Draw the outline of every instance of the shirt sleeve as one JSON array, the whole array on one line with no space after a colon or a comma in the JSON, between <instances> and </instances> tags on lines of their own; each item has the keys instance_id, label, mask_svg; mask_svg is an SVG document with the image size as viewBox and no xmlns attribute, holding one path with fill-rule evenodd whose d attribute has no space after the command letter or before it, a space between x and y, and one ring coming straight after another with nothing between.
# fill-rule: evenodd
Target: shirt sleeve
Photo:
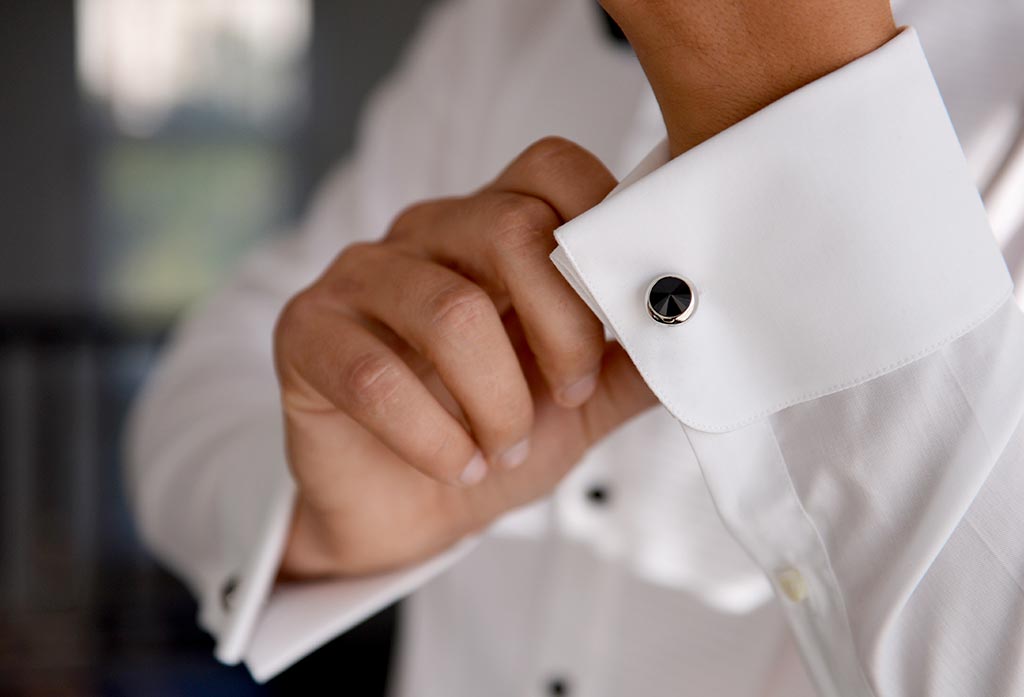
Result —
<instances>
[{"instance_id":1,"label":"shirt sleeve","mask_svg":"<svg viewBox=\"0 0 1024 697\"><path fill-rule=\"evenodd\" d=\"M908 28L883 47L786 97L670 162L663 145L603 203L560 229L553 261L628 352L661 403L681 422L722 519L773 583L811 676L823 695L893 697L1021 694L1024 685L1024 466L1024 324L984 211L914 31ZM666 274L689 280L696 304L687 321L671 326L653 321L646 308L649 283Z\"/></svg>"},{"instance_id":2,"label":"shirt sleeve","mask_svg":"<svg viewBox=\"0 0 1024 697\"><path fill-rule=\"evenodd\" d=\"M178 330L133 411L127 442L127 488L138 529L148 548L189 587L199 602L199 623L216 638L216 657L229 664L245 661L256 680L265 681L334 636L390 604L454 563L472 543L466 542L429 561L395 573L318 583L274 584L290 523L295 489L284 456L282 416L273 365L272 328L286 300L315 279L344 245L384 234L392 216L411 201L451 194L450 180L441 169L455 112L471 119L457 77L465 58L465 41L472 38L472 4L455 0L443 4L431 14L396 73L372 99L363 118L358 150L326 183L300 230L267 245L252 255L211 299L190 313Z\"/></svg>"}]
</instances>

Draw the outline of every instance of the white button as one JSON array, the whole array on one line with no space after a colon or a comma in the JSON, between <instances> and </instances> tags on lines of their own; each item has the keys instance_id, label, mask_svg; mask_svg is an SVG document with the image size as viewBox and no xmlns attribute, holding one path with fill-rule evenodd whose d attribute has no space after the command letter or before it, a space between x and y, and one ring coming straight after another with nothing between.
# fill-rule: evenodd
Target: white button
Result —
<instances>
[{"instance_id":1,"label":"white button","mask_svg":"<svg viewBox=\"0 0 1024 697\"><path fill-rule=\"evenodd\" d=\"M783 593L788 599L794 602L800 602L806 598L807 594L807 588L805 580L800 572L794 568L788 568L781 571L777 574L777 582Z\"/></svg>"}]
</instances>

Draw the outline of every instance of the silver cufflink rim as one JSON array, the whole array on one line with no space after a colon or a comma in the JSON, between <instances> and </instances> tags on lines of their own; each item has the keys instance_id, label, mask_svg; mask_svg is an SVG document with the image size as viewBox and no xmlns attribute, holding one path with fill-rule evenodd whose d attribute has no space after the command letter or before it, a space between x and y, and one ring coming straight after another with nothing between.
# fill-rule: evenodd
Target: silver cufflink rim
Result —
<instances>
[{"instance_id":1,"label":"silver cufflink rim","mask_svg":"<svg viewBox=\"0 0 1024 697\"><path fill-rule=\"evenodd\" d=\"M666 273L659 275L652 280L647 287L644 296L646 307L650 317L660 324L672 326L682 324L692 316L697 306L698 296L694 283L686 277L675 273ZM691 300L685 311L681 314L675 317L666 316L659 313L655 310L651 302L650 295L655 285L660 281L667 278L677 279L685 283L690 290Z\"/></svg>"}]
</instances>

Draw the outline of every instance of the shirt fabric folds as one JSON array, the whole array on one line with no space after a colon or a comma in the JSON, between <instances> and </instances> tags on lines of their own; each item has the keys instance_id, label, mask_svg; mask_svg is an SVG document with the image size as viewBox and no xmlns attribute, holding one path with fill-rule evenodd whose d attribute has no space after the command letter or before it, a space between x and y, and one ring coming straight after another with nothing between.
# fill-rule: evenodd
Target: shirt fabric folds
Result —
<instances>
[{"instance_id":1,"label":"shirt fabric folds","mask_svg":"<svg viewBox=\"0 0 1024 697\"><path fill-rule=\"evenodd\" d=\"M551 679L572 685L573 696L712 694L727 697L1024 695L1024 324L997 237L1011 248L1017 228L991 230L993 221L1021 221L1005 191L1024 87L1008 70L1003 92L950 79L944 104L915 29L907 28L883 47L779 100L670 162L656 105L633 56L606 38L600 17L587 1L447 2L430 19L395 78L372 100L356 153L331 177L300 231L257 252L228 284L185 323L134 415L129 480L141 532L157 555L192 587L221 661L245 663L263 681L376 611L407 595L395 695L537 695ZM276 312L346 244L383 234L391 217L410 201L471 190L534 140L554 132L582 143L626 177L604 202L560 228L552 261L629 354L663 406L637 417L592 450L549 498L507 515L490 530L418 566L372 577L294 584L274 584L295 493L284 459L270 341ZM1001 62L1022 52L1005 25L1024 27L1024 12L985 2L971 8L961 49L1004 46ZM658 324L645 312L645 289L663 273L690 280L698 303L691 317L677 327ZM967 10L897 2L896 13L937 34ZM977 192L1003 176L998 214ZM939 66L950 61L936 42Z\"/></svg>"}]
</instances>

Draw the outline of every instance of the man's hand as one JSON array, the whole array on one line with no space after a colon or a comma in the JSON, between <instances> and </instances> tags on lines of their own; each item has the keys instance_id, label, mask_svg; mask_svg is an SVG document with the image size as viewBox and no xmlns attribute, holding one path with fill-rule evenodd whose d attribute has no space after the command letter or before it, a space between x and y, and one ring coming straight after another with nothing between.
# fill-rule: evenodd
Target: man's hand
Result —
<instances>
[{"instance_id":1,"label":"man's hand","mask_svg":"<svg viewBox=\"0 0 1024 697\"><path fill-rule=\"evenodd\" d=\"M544 139L524 152L490 185L472 196L426 202L404 211L382 241L345 248L319 280L289 302L275 330L275 357L285 416L289 462L298 484L299 498L281 572L292 577L370 573L425 558L493 521L499 514L548 493L592 443L656 401L620 347L604 340L603 327L549 261L555 227L597 204L615 186L614 178L592 154L562 139Z\"/></svg>"},{"instance_id":2,"label":"man's hand","mask_svg":"<svg viewBox=\"0 0 1024 697\"><path fill-rule=\"evenodd\" d=\"M602 5L621 27L633 47L657 97L667 128L672 156L678 155L794 90L879 47L897 34L889 0L629 0L601 0Z\"/></svg>"}]
</instances>

